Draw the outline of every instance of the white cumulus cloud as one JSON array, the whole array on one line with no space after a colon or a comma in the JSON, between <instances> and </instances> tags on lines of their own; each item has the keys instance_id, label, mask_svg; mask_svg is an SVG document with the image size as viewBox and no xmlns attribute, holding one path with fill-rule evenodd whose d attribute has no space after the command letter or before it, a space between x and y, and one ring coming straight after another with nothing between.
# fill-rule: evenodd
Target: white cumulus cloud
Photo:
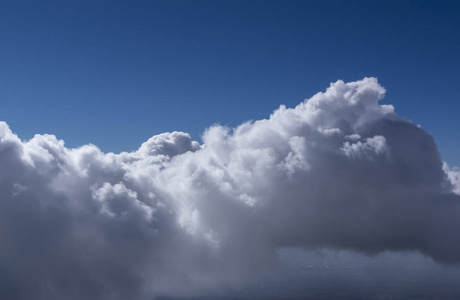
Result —
<instances>
[{"instance_id":1,"label":"white cumulus cloud","mask_svg":"<svg viewBox=\"0 0 460 300\"><path fill-rule=\"evenodd\" d=\"M433 138L424 130L396 115L392 106L378 104L386 92L374 77L355 82L336 81L326 90L292 108L280 107L267 119L245 123L233 129L214 125L204 132L202 145L183 132L165 133L152 137L132 153L102 153L94 144L70 149L53 135L37 135L29 141L21 141L4 122L0 123L0 276L0 299L149 299L156 295L178 295L221 287L234 287L251 281L277 262L277 250L285 247L342 249L366 253L389 251L417 251L443 263L460 263L460 219L459 172L443 164Z\"/></svg>"}]
</instances>

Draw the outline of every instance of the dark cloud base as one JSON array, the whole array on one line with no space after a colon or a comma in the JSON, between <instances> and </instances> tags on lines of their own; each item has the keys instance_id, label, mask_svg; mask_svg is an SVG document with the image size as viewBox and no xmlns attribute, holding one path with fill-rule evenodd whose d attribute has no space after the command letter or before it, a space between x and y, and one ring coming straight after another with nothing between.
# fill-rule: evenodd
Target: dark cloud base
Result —
<instances>
[{"instance_id":1,"label":"dark cloud base","mask_svg":"<svg viewBox=\"0 0 460 300\"><path fill-rule=\"evenodd\" d=\"M53 135L37 135L29 141L21 141L4 122L0 126L0 299L151 299L155 297L191 297L205 294L223 296L222 291L239 298L248 293L253 297L276 295L283 299L289 296L290 289L277 291L277 284L299 280L291 289L318 282L318 289L312 297L319 298L324 289L339 289L345 295L354 284L346 279L350 276L338 266L328 273L318 270L306 273L293 266L285 274L279 249L332 249L370 255L386 252L407 252L420 253L444 265L457 266L460 262L460 172L442 162L433 138L418 126L396 115L392 106L378 104L386 92L373 77L349 83L339 81L292 109L281 106L267 119L245 123L234 129L214 125L204 133L202 146L183 132L166 133L152 137L137 150L129 153L103 153L93 144L70 150ZM385 276L385 268L378 269L374 277L394 291L407 288L411 298L409 283L394 284ZM260 288L252 294L247 289L272 280L273 293ZM424 278L415 283L424 286L423 295L432 295ZM450 274L432 267L448 281ZM366 286L356 295L366 298ZM428 277L435 277L435 271L430 271ZM402 267L412 265L401 261Z\"/></svg>"}]
</instances>

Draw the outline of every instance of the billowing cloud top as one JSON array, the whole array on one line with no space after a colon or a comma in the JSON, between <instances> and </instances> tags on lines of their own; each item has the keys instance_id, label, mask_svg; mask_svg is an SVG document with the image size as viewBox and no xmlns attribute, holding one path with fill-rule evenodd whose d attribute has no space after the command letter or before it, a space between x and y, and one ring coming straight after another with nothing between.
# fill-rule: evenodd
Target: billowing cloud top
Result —
<instances>
[{"instance_id":1,"label":"billowing cloud top","mask_svg":"<svg viewBox=\"0 0 460 300\"><path fill-rule=\"evenodd\" d=\"M275 249L286 247L346 249L366 253L389 251L417 251L445 263L460 263L460 172L443 164L432 137L414 124L397 116L391 105L378 105L386 92L373 77L350 83L336 81L323 93L319 93L292 109L281 106L267 119L245 123L234 129L213 125L203 134L203 145L191 140L188 134L180 132L166 133L152 137L136 151L129 153L103 153L93 144L70 150L53 135L37 135L29 141L22 141L13 134L6 123L0 123L0 265L0 299L146 299L159 294L178 294L222 286L235 286L261 274L277 260Z\"/></svg>"}]
</instances>

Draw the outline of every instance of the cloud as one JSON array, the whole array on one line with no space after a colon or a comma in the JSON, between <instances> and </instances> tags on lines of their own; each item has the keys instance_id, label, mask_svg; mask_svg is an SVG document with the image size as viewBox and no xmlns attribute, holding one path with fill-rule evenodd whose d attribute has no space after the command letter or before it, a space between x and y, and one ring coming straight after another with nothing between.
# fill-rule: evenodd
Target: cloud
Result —
<instances>
[{"instance_id":1,"label":"cloud","mask_svg":"<svg viewBox=\"0 0 460 300\"><path fill-rule=\"evenodd\" d=\"M117 154L101 152L94 144L70 149L53 135L37 135L29 141L21 141L4 122L0 123L0 278L0 297L6 299L150 299L155 295L182 295L222 287L237 287L259 277L277 262L277 248L323 248L355 251L370 254L388 251L417 251L443 263L460 263L460 204L458 171L443 164L433 138L420 127L396 115L392 106L379 104L386 93L374 77L355 82L336 81L326 90L292 108L281 106L267 119L245 123L233 129L216 125L205 130L202 146L183 132L165 133L152 137L136 151Z\"/></svg>"},{"instance_id":2,"label":"cloud","mask_svg":"<svg viewBox=\"0 0 460 300\"><path fill-rule=\"evenodd\" d=\"M460 169L457 167L452 168L452 169L445 163L443 163L443 168L448 177L448 179L452 185L453 187L453 192L457 193L455 194L460 194Z\"/></svg>"}]
</instances>

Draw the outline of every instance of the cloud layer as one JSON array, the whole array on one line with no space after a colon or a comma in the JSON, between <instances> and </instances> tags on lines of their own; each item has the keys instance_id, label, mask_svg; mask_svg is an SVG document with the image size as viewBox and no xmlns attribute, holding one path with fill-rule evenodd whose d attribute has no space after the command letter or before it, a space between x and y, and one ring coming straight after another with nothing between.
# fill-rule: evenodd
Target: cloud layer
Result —
<instances>
[{"instance_id":1,"label":"cloud layer","mask_svg":"<svg viewBox=\"0 0 460 300\"><path fill-rule=\"evenodd\" d=\"M422 129L395 114L392 105L378 105L386 92L373 77L347 83L339 81L294 108L279 107L268 119L245 123L233 129L215 125L205 131L202 146L183 132L164 133L153 137L132 153L103 153L93 144L70 150L53 135L37 135L29 141L21 141L3 121L0 125L0 299L148 299L157 294L181 295L219 287L234 287L256 278L277 262L276 250L285 247L342 249L366 253L389 251L417 251L443 263L460 263L460 172L443 164L433 138Z\"/></svg>"}]
</instances>

